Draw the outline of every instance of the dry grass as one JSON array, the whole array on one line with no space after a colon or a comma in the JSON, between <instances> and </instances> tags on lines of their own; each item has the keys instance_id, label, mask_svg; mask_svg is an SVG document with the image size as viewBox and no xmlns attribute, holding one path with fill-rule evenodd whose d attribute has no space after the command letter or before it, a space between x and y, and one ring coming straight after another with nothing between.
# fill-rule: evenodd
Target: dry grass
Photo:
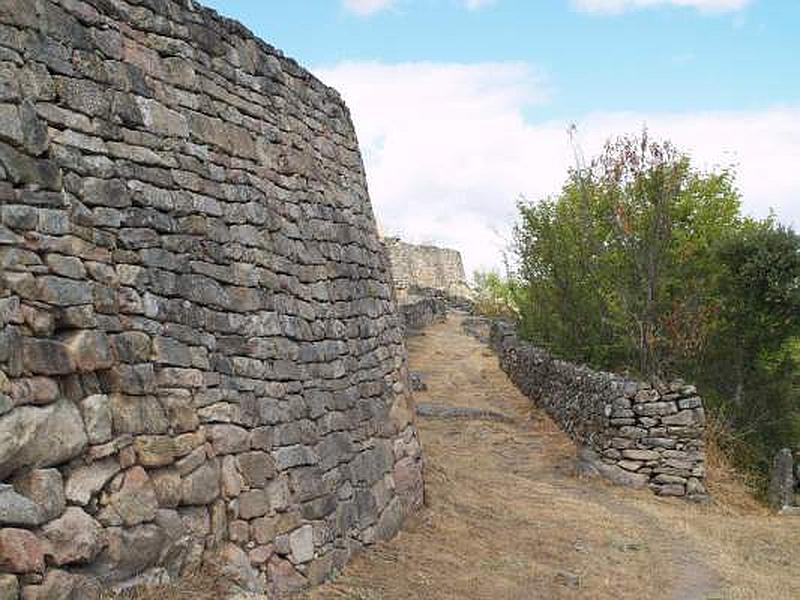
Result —
<instances>
[{"instance_id":1,"label":"dry grass","mask_svg":"<svg viewBox=\"0 0 800 600\"><path fill-rule=\"evenodd\" d=\"M744 480L729 466L711 440L709 451L709 484L716 501L707 507L612 487L599 480L578 480L574 474L574 447L558 428L511 385L488 350L462 335L454 319L409 342L411 369L424 373L430 391L418 395L421 401L489 409L516 416L516 422L419 420L418 426L426 455L427 507L409 521L397 538L355 559L337 580L302 596L308 600L348 600L467 599L516 600L572 598L662 598L678 600L706 598L777 600L800 598L800 580L790 566L800 564L800 520L772 517L752 497Z\"/></svg>"},{"instance_id":2,"label":"dry grass","mask_svg":"<svg viewBox=\"0 0 800 600\"><path fill-rule=\"evenodd\" d=\"M753 474L744 473L736 469L731 462L727 453L723 448L735 445L735 439L725 419L709 413L706 425L706 449L707 485L719 508L728 511L732 514L770 514L765 506L757 500L757 492L760 483Z\"/></svg>"},{"instance_id":3,"label":"dry grass","mask_svg":"<svg viewBox=\"0 0 800 600\"><path fill-rule=\"evenodd\" d=\"M128 589L118 593L108 592L102 596L102 600L220 600L228 595L231 586L225 578L212 566L206 565L203 569L187 575L177 582L172 584L149 586L144 586Z\"/></svg>"}]
</instances>

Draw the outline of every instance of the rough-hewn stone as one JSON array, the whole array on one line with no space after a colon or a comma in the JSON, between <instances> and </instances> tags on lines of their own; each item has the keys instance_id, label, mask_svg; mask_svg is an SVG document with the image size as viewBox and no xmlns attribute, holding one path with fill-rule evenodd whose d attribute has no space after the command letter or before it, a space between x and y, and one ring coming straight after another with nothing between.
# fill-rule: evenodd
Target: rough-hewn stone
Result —
<instances>
[{"instance_id":1,"label":"rough-hewn stone","mask_svg":"<svg viewBox=\"0 0 800 600\"><path fill-rule=\"evenodd\" d=\"M98 554L102 547L102 527L98 522L79 508L69 506L61 517L46 524L42 529L44 538L49 542L48 554L52 557L54 564L61 566L74 563L88 563Z\"/></svg>"},{"instance_id":2,"label":"rough-hewn stone","mask_svg":"<svg viewBox=\"0 0 800 600\"><path fill-rule=\"evenodd\" d=\"M58 517L62 514L66 506L63 479L61 473L56 469L37 469L27 472L14 480L13 485L16 490L34 503L38 508L44 521L49 521Z\"/></svg>"},{"instance_id":3,"label":"rough-hewn stone","mask_svg":"<svg viewBox=\"0 0 800 600\"><path fill-rule=\"evenodd\" d=\"M44 561L46 546L35 534L28 530L12 528L0 529L0 570L5 573L19 574L40 573L44 571Z\"/></svg>"},{"instance_id":4,"label":"rough-hewn stone","mask_svg":"<svg viewBox=\"0 0 800 600\"><path fill-rule=\"evenodd\" d=\"M378 236L352 122L338 94L240 26L196 4L175 0L94 2L40 0L0 6L5 50L14 66L0 80L0 489L0 572L20 572L17 592L32 598L81 597L95 576L105 584L126 584L177 576L227 544L227 556L266 590L286 590L321 580L359 547L391 533L422 498L422 463L407 382L402 316L396 308L387 253ZM438 299L420 305L420 323L440 309ZM336 518L338 505L358 506L354 519ZM25 552L8 557L11 541Z\"/></svg>"},{"instance_id":5,"label":"rough-hewn stone","mask_svg":"<svg viewBox=\"0 0 800 600\"><path fill-rule=\"evenodd\" d=\"M384 242L390 258L393 277L401 302L407 293L415 288L437 290L456 297L468 297L470 294L460 253L456 250L448 249L427 245L415 245L403 242L398 238L385 238Z\"/></svg>"},{"instance_id":6,"label":"rough-hewn stone","mask_svg":"<svg viewBox=\"0 0 800 600\"><path fill-rule=\"evenodd\" d=\"M519 339L510 325L499 322L466 320L465 331L485 338L499 355L501 367L522 391L550 414L556 422L580 446L579 467L583 472L598 474L620 485L637 488L648 486L658 495L687 497L696 500L706 499L703 430L706 418L695 388L677 380L666 386L635 381L557 359L545 351Z\"/></svg>"}]
</instances>

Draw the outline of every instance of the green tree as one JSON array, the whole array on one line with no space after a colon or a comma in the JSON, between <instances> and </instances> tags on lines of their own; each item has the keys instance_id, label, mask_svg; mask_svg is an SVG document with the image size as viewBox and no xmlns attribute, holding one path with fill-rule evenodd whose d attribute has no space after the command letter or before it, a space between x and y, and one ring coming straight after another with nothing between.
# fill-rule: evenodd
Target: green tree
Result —
<instances>
[{"instance_id":1,"label":"green tree","mask_svg":"<svg viewBox=\"0 0 800 600\"><path fill-rule=\"evenodd\" d=\"M515 232L515 244L526 289L522 328L529 336L571 358L579 358L604 366L627 366L647 375L664 373L701 352L717 312L711 301L718 270L713 259L713 241L738 223L739 198L730 172L703 173L692 168L689 159L667 142L652 141L645 130L641 136L624 137L607 144L603 153L586 168L572 170L559 197L520 206L521 220Z\"/></svg>"},{"instance_id":2,"label":"green tree","mask_svg":"<svg viewBox=\"0 0 800 600\"><path fill-rule=\"evenodd\" d=\"M713 391L718 402L726 406L738 429L746 432L752 445L758 448L757 456L765 469L774 451L782 447L800 445L800 311L800 236L771 218L763 221L746 221L740 229L728 233L719 243L716 255L723 272L719 281L719 292L722 299L719 326L704 361L699 365L697 378Z\"/></svg>"},{"instance_id":3,"label":"green tree","mask_svg":"<svg viewBox=\"0 0 800 600\"><path fill-rule=\"evenodd\" d=\"M760 221L743 218L732 171L724 169L705 173L693 167L689 158L667 142L652 141L645 130L640 136L624 137L607 144L602 153L587 166L573 169L558 197L519 205L520 219L515 231L515 246L520 266L516 297L522 334L564 357L586 361L602 368L633 370L644 376L683 376L699 383L711 409L726 417L749 447L744 460L764 473L776 448L800 444L800 235L770 219Z\"/></svg>"}]
</instances>

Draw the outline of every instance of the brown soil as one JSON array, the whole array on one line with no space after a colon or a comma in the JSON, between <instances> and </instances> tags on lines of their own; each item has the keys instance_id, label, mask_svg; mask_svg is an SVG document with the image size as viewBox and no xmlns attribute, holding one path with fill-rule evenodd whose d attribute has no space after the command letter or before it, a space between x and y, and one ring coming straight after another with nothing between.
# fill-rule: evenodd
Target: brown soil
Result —
<instances>
[{"instance_id":1,"label":"brown soil","mask_svg":"<svg viewBox=\"0 0 800 600\"><path fill-rule=\"evenodd\" d=\"M412 370L422 373L429 391L417 393L418 401L493 410L515 418L513 423L476 419L417 419L426 458L427 507L410 519L398 537L358 556L335 581L303 596L306 600L464 600L468 599L515 600L573 598L658 598L680 600L720 598L766 600L800 598L800 518L772 517L750 499L745 489L728 483L718 499L708 507L613 487L595 479L578 479L575 475L575 449L567 437L508 381L489 349L462 334L457 316L408 341Z\"/></svg>"}]
</instances>

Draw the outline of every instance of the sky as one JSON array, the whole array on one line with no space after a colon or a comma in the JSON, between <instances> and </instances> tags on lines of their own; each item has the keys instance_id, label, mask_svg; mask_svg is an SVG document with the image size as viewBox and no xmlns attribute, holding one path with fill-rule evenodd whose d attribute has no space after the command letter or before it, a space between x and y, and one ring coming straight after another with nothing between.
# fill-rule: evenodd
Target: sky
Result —
<instances>
[{"instance_id":1,"label":"sky","mask_svg":"<svg viewBox=\"0 0 800 600\"><path fill-rule=\"evenodd\" d=\"M773 211L781 221L800 230L800 0L292 0L203 0L223 15L235 18L339 91L351 111L364 158L372 203L382 232L416 243L433 243L461 250L467 270L503 269L520 200L532 202L557 194L576 159L567 128L577 126L576 143L585 157L597 155L606 139L647 129L652 137L672 140L701 170L735 166L745 214L763 218Z\"/></svg>"}]
</instances>

